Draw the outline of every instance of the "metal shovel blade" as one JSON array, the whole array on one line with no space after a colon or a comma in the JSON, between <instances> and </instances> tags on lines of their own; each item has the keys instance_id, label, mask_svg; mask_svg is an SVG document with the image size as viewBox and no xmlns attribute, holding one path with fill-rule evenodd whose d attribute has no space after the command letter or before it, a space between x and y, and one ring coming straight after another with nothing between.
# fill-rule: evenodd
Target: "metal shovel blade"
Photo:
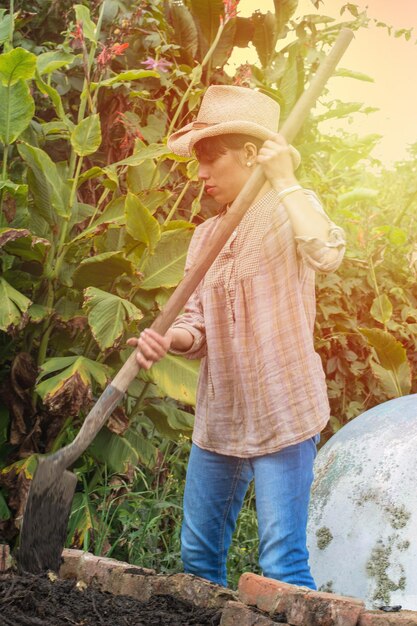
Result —
<instances>
[{"instance_id":1,"label":"metal shovel blade","mask_svg":"<svg viewBox=\"0 0 417 626\"><path fill-rule=\"evenodd\" d=\"M51 458L39 456L38 466L30 488L22 523L21 540L18 557L19 570L35 573L40 573L49 569L58 572L61 564L62 548L66 542L67 526L77 479L74 474L64 469Z\"/></svg>"}]
</instances>

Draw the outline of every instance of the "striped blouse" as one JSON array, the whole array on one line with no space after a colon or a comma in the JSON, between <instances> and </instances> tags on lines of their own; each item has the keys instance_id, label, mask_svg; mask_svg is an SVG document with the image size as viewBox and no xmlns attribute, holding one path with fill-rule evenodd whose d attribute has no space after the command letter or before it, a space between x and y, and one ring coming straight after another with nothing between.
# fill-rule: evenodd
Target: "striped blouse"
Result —
<instances>
[{"instance_id":1,"label":"striped blouse","mask_svg":"<svg viewBox=\"0 0 417 626\"><path fill-rule=\"evenodd\" d=\"M192 359L201 357L193 440L199 447L222 454L243 457L249 457L271 453L304 440L318 433L329 420L329 408L325 379L320 357L314 350L313 333L315 314L315 271L330 272L338 267L343 257L345 244L343 230L329 220L329 236L326 242L313 238L294 237L284 205L278 200L276 191L271 190L251 206L173 325L187 330L195 337L192 347L181 355ZM185 272L189 269L205 248L221 219L217 216L207 220L196 229L189 248ZM305 191L317 212L325 213L314 193ZM334 248L339 252L335 259Z\"/></svg>"}]
</instances>

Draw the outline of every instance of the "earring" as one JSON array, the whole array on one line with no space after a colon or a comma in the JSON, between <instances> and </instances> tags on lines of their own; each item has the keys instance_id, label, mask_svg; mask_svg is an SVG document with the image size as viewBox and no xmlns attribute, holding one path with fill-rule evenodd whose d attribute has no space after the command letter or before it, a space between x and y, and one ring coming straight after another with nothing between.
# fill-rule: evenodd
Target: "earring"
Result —
<instances>
[{"instance_id":1,"label":"earring","mask_svg":"<svg viewBox=\"0 0 417 626\"><path fill-rule=\"evenodd\" d=\"M248 167L252 167L253 163L249 161L248 160L246 164L247 166Z\"/></svg>"}]
</instances>

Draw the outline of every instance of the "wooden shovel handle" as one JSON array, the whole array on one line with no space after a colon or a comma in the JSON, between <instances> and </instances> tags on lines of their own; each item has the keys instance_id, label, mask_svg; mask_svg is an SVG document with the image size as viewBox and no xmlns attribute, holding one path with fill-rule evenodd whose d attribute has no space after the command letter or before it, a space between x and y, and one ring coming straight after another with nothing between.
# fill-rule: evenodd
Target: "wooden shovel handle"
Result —
<instances>
[{"instance_id":1,"label":"wooden shovel handle","mask_svg":"<svg viewBox=\"0 0 417 626\"><path fill-rule=\"evenodd\" d=\"M195 263L170 297L163 310L154 321L151 328L164 335L187 302L252 203L265 181L261 166L258 165L223 218L211 240L205 255ZM91 411L90 411L74 441L56 454L65 467L71 465L84 451L104 424L139 371L134 350L113 380L106 388ZM353 36L352 30L342 29L328 56L324 59L306 91L302 95L279 131L288 141L292 141L302 125L306 117L349 44Z\"/></svg>"}]
</instances>

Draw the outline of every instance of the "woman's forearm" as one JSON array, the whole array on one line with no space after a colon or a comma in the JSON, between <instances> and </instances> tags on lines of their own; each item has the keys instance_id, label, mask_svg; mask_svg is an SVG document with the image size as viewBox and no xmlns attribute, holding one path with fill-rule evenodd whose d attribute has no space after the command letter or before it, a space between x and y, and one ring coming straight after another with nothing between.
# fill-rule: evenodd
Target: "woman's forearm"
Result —
<instances>
[{"instance_id":1,"label":"woman's forearm","mask_svg":"<svg viewBox=\"0 0 417 626\"><path fill-rule=\"evenodd\" d=\"M171 341L170 346L173 350L184 352L188 351L192 346L194 342L194 337L190 332L185 329L181 328L175 328L167 330L166 336L170 338Z\"/></svg>"}]
</instances>

